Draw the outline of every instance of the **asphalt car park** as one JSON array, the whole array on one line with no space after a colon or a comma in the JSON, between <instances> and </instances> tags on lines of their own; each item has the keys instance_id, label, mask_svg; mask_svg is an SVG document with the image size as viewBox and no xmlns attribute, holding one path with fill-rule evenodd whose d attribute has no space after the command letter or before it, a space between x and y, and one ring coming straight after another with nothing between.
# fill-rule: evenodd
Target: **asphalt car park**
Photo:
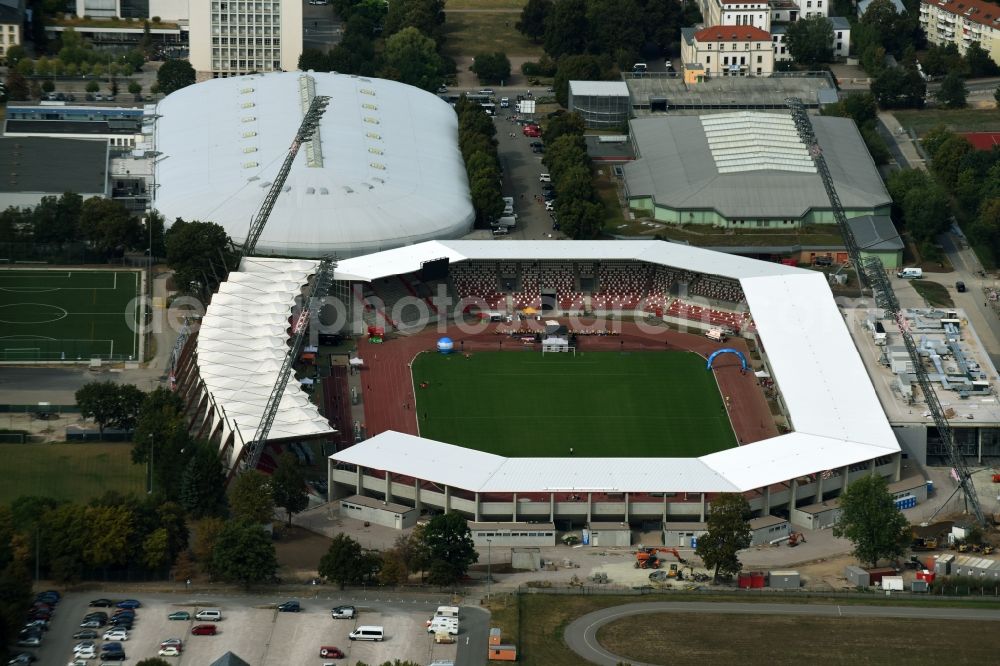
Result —
<instances>
[{"instance_id":1,"label":"asphalt car park","mask_svg":"<svg viewBox=\"0 0 1000 666\"><path fill-rule=\"evenodd\" d=\"M328 662L351 664L361 661L375 663L396 659L430 662L434 659L455 659L456 644L435 644L434 637L426 632L425 622L433 610L374 606L356 603L357 613L353 619L333 619L330 612L338 603L320 599L301 599L299 612L279 612L277 606L288 599L223 598L194 602L187 598L164 598L139 598L143 605L136 610L135 622L122 646L127 656L126 664L157 656L163 641L175 638L183 642L179 656L163 656L171 664L198 666L211 663L229 650L254 665L273 666L292 664L316 664ZM40 649L34 650L41 666L62 666L73 661L73 647L82 641L72 638L84 616L96 610L86 604L99 595L72 594L65 596ZM350 641L347 635L359 625L378 625L384 627L384 642ZM223 619L215 624L195 619L195 612L206 608L220 608ZM320 657L321 646L336 646L346 654L343 661ZM218 630L215 636L191 635L192 626L214 624ZM171 620L168 615L179 610L190 611L190 620ZM93 640L98 653L105 642L99 637ZM99 666L101 659L90 659L87 666ZM110 625L97 630L102 637Z\"/></svg>"}]
</instances>

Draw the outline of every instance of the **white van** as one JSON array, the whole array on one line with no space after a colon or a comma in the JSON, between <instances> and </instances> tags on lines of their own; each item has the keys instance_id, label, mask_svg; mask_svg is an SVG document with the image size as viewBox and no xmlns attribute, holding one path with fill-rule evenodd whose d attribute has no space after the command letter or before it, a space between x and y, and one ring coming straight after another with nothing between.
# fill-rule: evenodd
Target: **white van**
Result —
<instances>
[{"instance_id":1,"label":"white van","mask_svg":"<svg viewBox=\"0 0 1000 666\"><path fill-rule=\"evenodd\" d=\"M903 268L901 271L897 272L897 277L904 279L918 279L922 278L922 268Z\"/></svg>"},{"instance_id":2,"label":"white van","mask_svg":"<svg viewBox=\"0 0 1000 666\"><path fill-rule=\"evenodd\" d=\"M349 634L349 639L353 641L356 640L361 640L382 641L384 638L384 630L382 626L359 626Z\"/></svg>"},{"instance_id":3,"label":"white van","mask_svg":"<svg viewBox=\"0 0 1000 666\"><path fill-rule=\"evenodd\" d=\"M427 628L427 633L437 633L441 632L450 634L451 635L457 635L459 632L459 621L455 618L441 618L435 617L430 623Z\"/></svg>"},{"instance_id":4,"label":"white van","mask_svg":"<svg viewBox=\"0 0 1000 666\"><path fill-rule=\"evenodd\" d=\"M705 337L713 341L721 343L725 343L727 338L726 333L723 329L719 328L712 328L705 333Z\"/></svg>"},{"instance_id":5,"label":"white van","mask_svg":"<svg viewBox=\"0 0 1000 666\"><path fill-rule=\"evenodd\" d=\"M514 215L514 197L502 197L504 203L504 207L503 216L510 216Z\"/></svg>"},{"instance_id":6,"label":"white van","mask_svg":"<svg viewBox=\"0 0 1000 666\"><path fill-rule=\"evenodd\" d=\"M223 619L222 613L220 609L204 609L195 613L195 619L202 621L208 621L217 622Z\"/></svg>"},{"instance_id":7,"label":"white van","mask_svg":"<svg viewBox=\"0 0 1000 666\"><path fill-rule=\"evenodd\" d=\"M456 606L439 606L435 613L435 618L451 618L458 619L460 615L460 609Z\"/></svg>"},{"instance_id":8,"label":"white van","mask_svg":"<svg viewBox=\"0 0 1000 666\"><path fill-rule=\"evenodd\" d=\"M646 63L634 63L632 70L635 73L644 73L647 71L648 67Z\"/></svg>"}]
</instances>

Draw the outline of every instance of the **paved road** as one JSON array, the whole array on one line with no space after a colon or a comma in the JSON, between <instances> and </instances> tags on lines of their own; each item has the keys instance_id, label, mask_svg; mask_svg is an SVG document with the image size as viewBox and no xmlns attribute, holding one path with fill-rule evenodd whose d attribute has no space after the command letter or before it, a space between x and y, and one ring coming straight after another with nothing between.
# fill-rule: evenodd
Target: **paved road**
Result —
<instances>
[{"instance_id":1,"label":"paved road","mask_svg":"<svg viewBox=\"0 0 1000 666\"><path fill-rule=\"evenodd\" d=\"M636 603L613 607L590 613L572 622L565 630L564 639L568 646L582 658L589 662L603 666L614 666L624 660L602 648L596 640L598 628L609 622L634 615L644 615L654 612L681 612L738 614L751 615L808 615L832 617L881 617L929 620L987 620L1000 621L1000 610L967 608L937 608L802 604L726 603L705 602L653 602L649 603ZM628 661L635 666L650 666L634 661Z\"/></svg>"},{"instance_id":2,"label":"paved road","mask_svg":"<svg viewBox=\"0 0 1000 666\"><path fill-rule=\"evenodd\" d=\"M332 5L313 5L305 4L303 8L303 48L313 48L325 52L337 45L341 40L343 27L342 22L334 11Z\"/></svg>"}]
</instances>

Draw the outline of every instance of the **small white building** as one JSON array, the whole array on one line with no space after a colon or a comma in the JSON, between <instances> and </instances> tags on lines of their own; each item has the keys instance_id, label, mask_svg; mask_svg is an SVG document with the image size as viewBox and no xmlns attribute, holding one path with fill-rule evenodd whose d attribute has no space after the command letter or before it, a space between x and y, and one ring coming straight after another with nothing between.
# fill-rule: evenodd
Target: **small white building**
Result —
<instances>
[{"instance_id":1,"label":"small white building","mask_svg":"<svg viewBox=\"0 0 1000 666\"><path fill-rule=\"evenodd\" d=\"M851 27L849 21L844 17L834 16L827 19L832 23L833 31L833 54L835 58L845 58L850 54L851 34Z\"/></svg>"},{"instance_id":2,"label":"small white building","mask_svg":"<svg viewBox=\"0 0 1000 666\"><path fill-rule=\"evenodd\" d=\"M838 521L841 514L838 500L832 499L824 502L797 508L793 508L790 512L791 523L799 528L816 530L831 527Z\"/></svg>"},{"instance_id":3,"label":"small white building","mask_svg":"<svg viewBox=\"0 0 1000 666\"><path fill-rule=\"evenodd\" d=\"M587 527L589 531L589 545L593 547L627 547L631 545L632 537L630 527L628 523L609 522L590 522Z\"/></svg>"},{"instance_id":4,"label":"small white building","mask_svg":"<svg viewBox=\"0 0 1000 666\"><path fill-rule=\"evenodd\" d=\"M341 516L401 530L415 525L420 513L414 508L359 495L353 495L339 500Z\"/></svg>"},{"instance_id":5,"label":"small white building","mask_svg":"<svg viewBox=\"0 0 1000 666\"><path fill-rule=\"evenodd\" d=\"M555 527L553 523L497 522L468 522L474 544L477 548L498 547L542 547L555 545Z\"/></svg>"},{"instance_id":6,"label":"small white building","mask_svg":"<svg viewBox=\"0 0 1000 666\"><path fill-rule=\"evenodd\" d=\"M749 521L751 533L751 546L762 545L770 543L776 540L782 539L788 536L790 529L789 521L772 515L766 515Z\"/></svg>"}]
</instances>

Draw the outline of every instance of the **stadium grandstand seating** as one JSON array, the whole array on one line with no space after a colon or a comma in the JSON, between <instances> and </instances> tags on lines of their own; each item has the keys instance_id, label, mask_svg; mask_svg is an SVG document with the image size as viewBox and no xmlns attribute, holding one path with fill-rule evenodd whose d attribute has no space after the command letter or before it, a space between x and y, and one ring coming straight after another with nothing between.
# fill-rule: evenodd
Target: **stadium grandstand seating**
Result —
<instances>
[{"instance_id":1,"label":"stadium grandstand seating","mask_svg":"<svg viewBox=\"0 0 1000 666\"><path fill-rule=\"evenodd\" d=\"M482 299L491 308L498 308L504 297L498 288L497 266L490 262L463 262L450 266L450 274L455 292L460 299L469 298Z\"/></svg>"},{"instance_id":2,"label":"stadium grandstand seating","mask_svg":"<svg viewBox=\"0 0 1000 666\"><path fill-rule=\"evenodd\" d=\"M702 275L692 282L688 290L691 295L703 297L708 299L733 303L740 303L745 299L738 281L709 275Z\"/></svg>"},{"instance_id":3,"label":"stadium grandstand seating","mask_svg":"<svg viewBox=\"0 0 1000 666\"><path fill-rule=\"evenodd\" d=\"M749 313L742 313L706 307L697 304L687 303L680 299L674 299L664 313L666 316L695 321L706 322L714 326L724 327L735 333L740 332L749 322Z\"/></svg>"},{"instance_id":4,"label":"stadium grandstand seating","mask_svg":"<svg viewBox=\"0 0 1000 666\"><path fill-rule=\"evenodd\" d=\"M632 261L607 261L600 263L597 290L592 297L592 305L595 310L604 310L629 309L637 307L650 290L651 265Z\"/></svg>"}]
</instances>

